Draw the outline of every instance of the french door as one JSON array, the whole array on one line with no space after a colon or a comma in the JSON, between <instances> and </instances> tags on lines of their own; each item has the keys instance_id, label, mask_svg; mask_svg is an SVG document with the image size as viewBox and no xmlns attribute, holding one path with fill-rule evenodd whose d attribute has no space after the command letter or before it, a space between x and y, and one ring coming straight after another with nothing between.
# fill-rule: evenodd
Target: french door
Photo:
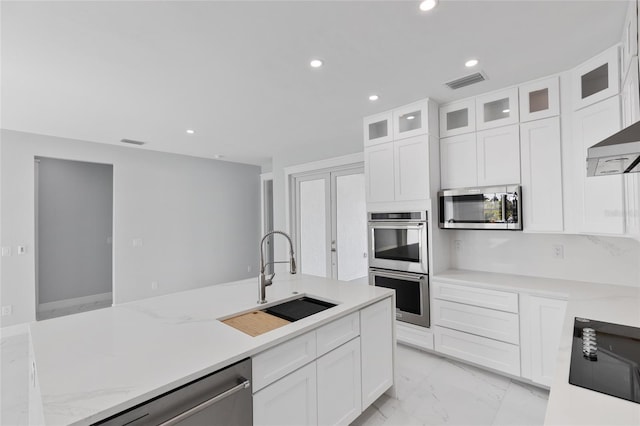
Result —
<instances>
[{"instance_id":1,"label":"french door","mask_svg":"<svg viewBox=\"0 0 640 426\"><path fill-rule=\"evenodd\" d=\"M295 235L300 272L304 274L333 278L347 281L368 276L367 248L367 233L364 171L362 166L294 176L295 186Z\"/></svg>"}]
</instances>

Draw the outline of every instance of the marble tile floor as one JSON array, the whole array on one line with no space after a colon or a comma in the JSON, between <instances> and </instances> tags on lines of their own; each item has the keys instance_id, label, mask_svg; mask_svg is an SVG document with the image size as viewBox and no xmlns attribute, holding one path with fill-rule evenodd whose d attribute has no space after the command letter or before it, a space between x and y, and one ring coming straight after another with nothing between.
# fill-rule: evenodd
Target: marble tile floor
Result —
<instances>
[{"instance_id":1,"label":"marble tile floor","mask_svg":"<svg viewBox=\"0 0 640 426\"><path fill-rule=\"evenodd\" d=\"M351 426L460 425L493 425L497 426L536 425L543 425L548 397L548 391L518 382L496 374L442 357L402 345L397 346L397 397L382 396L353 422Z\"/></svg>"},{"instance_id":2,"label":"marble tile floor","mask_svg":"<svg viewBox=\"0 0 640 426\"><path fill-rule=\"evenodd\" d=\"M0 425L9 426L28 425L28 385L29 381L28 354L29 341L28 332L25 327L22 333L5 336L0 337Z\"/></svg>"},{"instance_id":3,"label":"marble tile floor","mask_svg":"<svg viewBox=\"0 0 640 426\"><path fill-rule=\"evenodd\" d=\"M112 300L104 300L91 303L81 304L76 305L68 307L48 310L39 310L37 313L37 320L39 321L58 317L72 314L90 311L92 310L104 308L112 306Z\"/></svg>"}]
</instances>

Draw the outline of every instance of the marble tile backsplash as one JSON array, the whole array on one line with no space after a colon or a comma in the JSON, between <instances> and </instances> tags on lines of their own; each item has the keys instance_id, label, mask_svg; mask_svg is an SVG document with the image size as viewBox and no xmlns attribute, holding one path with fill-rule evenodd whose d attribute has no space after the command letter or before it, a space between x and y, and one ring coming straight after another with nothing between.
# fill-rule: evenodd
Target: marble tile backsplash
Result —
<instances>
[{"instance_id":1,"label":"marble tile backsplash","mask_svg":"<svg viewBox=\"0 0 640 426\"><path fill-rule=\"evenodd\" d=\"M452 268L553 278L633 286L640 286L640 242L626 238L585 235L536 234L508 231L481 231L460 230L451 232L451 264ZM561 246L562 257L555 256L557 246Z\"/></svg>"}]
</instances>

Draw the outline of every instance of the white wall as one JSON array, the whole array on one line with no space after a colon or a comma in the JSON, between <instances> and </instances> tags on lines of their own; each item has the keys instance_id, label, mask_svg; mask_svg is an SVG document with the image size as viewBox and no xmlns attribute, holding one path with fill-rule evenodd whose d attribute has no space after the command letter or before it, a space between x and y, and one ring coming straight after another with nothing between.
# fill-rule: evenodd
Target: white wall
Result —
<instances>
[{"instance_id":1,"label":"white wall","mask_svg":"<svg viewBox=\"0 0 640 426\"><path fill-rule=\"evenodd\" d=\"M27 255L1 258L0 305L13 305L13 315L2 317L1 326L35 320L34 235L34 157L39 156L111 164L114 168L114 215L113 256L114 303L120 303L161 294L254 276L257 266L260 218L259 173L258 167L81 141L3 130L0 134L0 172L1 192L0 245L5 246L27 245ZM132 247L132 239L142 238L143 247ZM158 281L159 290L151 290L151 281Z\"/></svg>"},{"instance_id":2,"label":"white wall","mask_svg":"<svg viewBox=\"0 0 640 426\"><path fill-rule=\"evenodd\" d=\"M39 304L112 292L112 246L111 242L113 219L113 169L111 165L46 158L42 158L36 163L37 171L37 180L38 300Z\"/></svg>"},{"instance_id":3,"label":"white wall","mask_svg":"<svg viewBox=\"0 0 640 426\"><path fill-rule=\"evenodd\" d=\"M451 230L451 240L460 240L461 248L458 252L455 244L451 243L451 259L453 268L563 279L634 286L640 286L640 242L626 238L577 235L528 234L523 232L472 230ZM553 258L553 247L556 243L564 246L564 259Z\"/></svg>"}]
</instances>

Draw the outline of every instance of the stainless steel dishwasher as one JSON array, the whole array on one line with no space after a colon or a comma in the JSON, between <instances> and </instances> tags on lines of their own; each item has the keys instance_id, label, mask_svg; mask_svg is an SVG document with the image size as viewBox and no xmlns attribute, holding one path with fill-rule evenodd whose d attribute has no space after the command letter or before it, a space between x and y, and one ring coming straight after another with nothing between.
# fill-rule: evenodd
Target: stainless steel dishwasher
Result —
<instances>
[{"instance_id":1,"label":"stainless steel dishwasher","mask_svg":"<svg viewBox=\"0 0 640 426\"><path fill-rule=\"evenodd\" d=\"M123 425L197 426L220 425L251 425L253 421L252 405L251 366L251 359L249 358L189 383L99 422L94 425Z\"/></svg>"}]
</instances>

